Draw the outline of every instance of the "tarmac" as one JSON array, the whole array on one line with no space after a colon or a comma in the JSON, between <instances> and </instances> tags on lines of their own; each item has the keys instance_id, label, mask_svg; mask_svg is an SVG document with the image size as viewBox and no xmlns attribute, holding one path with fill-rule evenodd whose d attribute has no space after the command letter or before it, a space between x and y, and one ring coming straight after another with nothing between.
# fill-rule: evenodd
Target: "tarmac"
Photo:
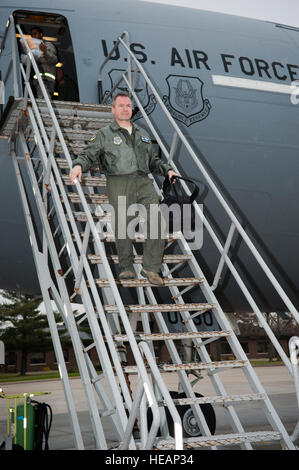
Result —
<instances>
[{"instance_id":1,"label":"tarmac","mask_svg":"<svg viewBox=\"0 0 299 470\"><path fill-rule=\"evenodd\" d=\"M61 381L54 379L42 381L28 381L12 383L6 383L1 386L6 395L26 393L50 392L50 394L34 398L42 403L47 403L52 408L53 418L49 438L49 450L71 450L75 448L67 407ZM254 369L279 416L288 433L292 434L299 419L299 412L293 379L285 366L259 366ZM70 382L84 443L86 450L96 449L94 441L88 407L85 399L81 378L71 378ZM236 405L235 409L246 432L268 430L273 430L262 410L260 402L251 401ZM240 394L253 393L241 369L231 369L220 373L221 380L228 394ZM229 422L227 413L222 406L215 406L216 422L216 434L229 433L233 432ZM198 392L205 396L216 394L209 378L205 375L194 387L194 391ZM0 399L0 442L5 439L7 419L7 404L5 399ZM104 417L102 421L108 446L115 446L115 437L110 417ZM165 378L169 390L177 390L176 374L166 373ZM271 444L264 448L271 450L282 449L275 444ZM131 376L131 384L133 391L136 384L136 376ZM101 410L101 404L97 396L98 405ZM299 439L294 444L299 447Z\"/></svg>"}]
</instances>

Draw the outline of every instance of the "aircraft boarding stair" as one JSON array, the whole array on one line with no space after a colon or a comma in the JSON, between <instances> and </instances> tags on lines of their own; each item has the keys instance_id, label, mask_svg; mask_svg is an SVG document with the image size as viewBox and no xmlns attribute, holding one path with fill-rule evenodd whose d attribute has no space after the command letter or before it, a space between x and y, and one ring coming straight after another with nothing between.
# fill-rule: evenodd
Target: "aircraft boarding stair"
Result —
<instances>
[{"instance_id":1,"label":"aircraft boarding stair","mask_svg":"<svg viewBox=\"0 0 299 470\"><path fill-rule=\"evenodd\" d=\"M7 138L19 188L39 280L69 413L76 448L81 449L85 447L73 397L51 300L54 300L72 342L88 406L96 449L190 449L203 448L220 449L226 445L251 450L254 444L278 442L284 449L296 449L242 348L226 315L222 310L193 253L181 232L169 235L163 261L164 286L157 288L140 276L142 257L140 253L141 235L136 233L135 262L136 280L118 281L118 259L114 246L114 237L105 207L108 201L105 191L105 178L100 168L95 168L83 176L82 182L71 186L68 174L71 167L71 155L78 154L98 129L111 122L110 106L55 101L51 103L45 94L45 100L35 100L27 80L28 97L15 98L8 112L0 133L1 138ZM260 406L269 424L265 430L247 432L238 415L238 405L246 401ZM221 380L222 373L240 367L248 381L249 393L236 395L228 394ZM226 361L212 361L206 346L222 339L228 342L234 358ZM230 434L216 434L214 406L224 407L232 430ZM220 327L214 331L199 331L194 322L197 317L211 311ZM178 312L185 326L183 332L175 333L169 331L165 318L165 312ZM210 380L215 393L204 397L194 392L193 387L199 380ZM160 362L153 347L164 342L169 356L169 362ZM199 288L204 299L201 303L188 303L188 293ZM169 374L176 374L177 391L169 390L167 385ZM102 422L110 417L114 435L113 440ZM76 313L73 303L82 303L84 313ZM184 359L190 356L190 343L195 356L188 363ZM125 300L129 294L136 302L128 305ZM133 360L132 365L127 362L129 349ZM100 364L101 373L96 370L95 363ZM184 277L179 276L183 267Z\"/></svg>"}]
</instances>

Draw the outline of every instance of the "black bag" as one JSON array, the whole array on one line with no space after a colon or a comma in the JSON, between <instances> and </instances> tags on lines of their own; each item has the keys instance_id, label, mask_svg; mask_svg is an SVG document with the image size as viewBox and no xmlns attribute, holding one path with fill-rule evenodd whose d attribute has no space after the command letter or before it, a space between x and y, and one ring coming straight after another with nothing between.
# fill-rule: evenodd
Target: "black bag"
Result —
<instances>
[{"instance_id":1,"label":"black bag","mask_svg":"<svg viewBox=\"0 0 299 470\"><path fill-rule=\"evenodd\" d=\"M168 176L166 177L163 183L163 197L161 209L166 225L166 231L169 233L180 231L184 232L184 229L194 231L195 227L195 209L192 204L198 195L199 193L199 189L195 183L191 180L180 176L173 176L170 183ZM173 179L181 179L191 183L195 186L192 193L189 197L183 192L181 186L178 190L176 183L172 183ZM170 210L172 205L174 210ZM163 211L163 203L165 205Z\"/></svg>"}]
</instances>

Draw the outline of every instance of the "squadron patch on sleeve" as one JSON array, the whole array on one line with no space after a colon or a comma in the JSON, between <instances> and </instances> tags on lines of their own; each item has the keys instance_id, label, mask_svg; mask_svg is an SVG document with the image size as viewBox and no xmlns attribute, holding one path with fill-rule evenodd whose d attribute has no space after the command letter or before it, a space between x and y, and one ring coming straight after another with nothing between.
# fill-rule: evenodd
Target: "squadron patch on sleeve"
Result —
<instances>
[{"instance_id":1,"label":"squadron patch on sleeve","mask_svg":"<svg viewBox=\"0 0 299 470\"><path fill-rule=\"evenodd\" d=\"M94 142L96 139L97 135L96 134L94 135L90 138L90 142Z\"/></svg>"},{"instance_id":2,"label":"squadron patch on sleeve","mask_svg":"<svg viewBox=\"0 0 299 470\"><path fill-rule=\"evenodd\" d=\"M113 139L115 145L120 145L122 143L122 139L118 136L114 137L114 141Z\"/></svg>"},{"instance_id":3,"label":"squadron patch on sleeve","mask_svg":"<svg viewBox=\"0 0 299 470\"><path fill-rule=\"evenodd\" d=\"M144 142L149 143L151 143L151 139L150 138L145 136L141 136L141 140Z\"/></svg>"}]
</instances>

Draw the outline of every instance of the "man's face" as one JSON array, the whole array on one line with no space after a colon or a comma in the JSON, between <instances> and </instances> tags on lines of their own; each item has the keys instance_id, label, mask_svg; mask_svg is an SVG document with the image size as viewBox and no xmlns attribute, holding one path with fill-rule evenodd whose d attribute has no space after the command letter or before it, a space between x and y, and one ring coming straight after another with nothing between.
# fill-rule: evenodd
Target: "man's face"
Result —
<instances>
[{"instance_id":1,"label":"man's face","mask_svg":"<svg viewBox=\"0 0 299 470\"><path fill-rule=\"evenodd\" d=\"M43 34L41 33L36 29L32 29L31 32L31 36L32 38L41 39L43 38Z\"/></svg>"},{"instance_id":2,"label":"man's face","mask_svg":"<svg viewBox=\"0 0 299 470\"><path fill-rule=\"evenodd\" d=\"M131 119L132 115L132 103L130 98L126 97L118 96L120 97L117 97L115 102L113 106L112 107L112 112L116 121L127 121Z\"/></svg>"}]
</instances>

